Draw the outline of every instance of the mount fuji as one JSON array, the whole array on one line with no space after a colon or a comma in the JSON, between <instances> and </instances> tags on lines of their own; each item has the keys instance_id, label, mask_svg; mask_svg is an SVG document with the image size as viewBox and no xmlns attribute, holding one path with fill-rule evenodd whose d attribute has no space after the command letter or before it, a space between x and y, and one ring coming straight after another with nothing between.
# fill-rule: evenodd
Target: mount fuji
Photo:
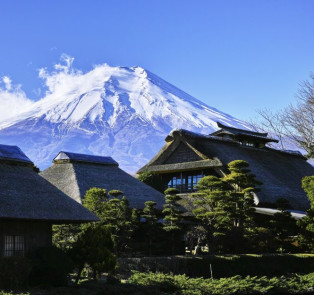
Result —
<instances>
[{"instance_id":1,"label":"mount fuji","mask_svg":"<svg viewBox=\"0 0 314 295\"><path fill-rule=\"evenodd\" d=\"M40 74L46 81L48 90L42 99L29 105L19 114L0 122L0 143L17 145L42 169L47 168L60 150L84 153L111 156L128 172L133 173L151 159L161 147L167 134L174 128L182 128L197 132L206 134L217 130L217 121L229 126L245 129L250 129L246 123L207 105L148 71L140 67L112 67L105 64L97 66L92 70L86 73L71 71L67 68L60 69L52 75L47 74L44 69Z\"/></svg>"}]
</instances>

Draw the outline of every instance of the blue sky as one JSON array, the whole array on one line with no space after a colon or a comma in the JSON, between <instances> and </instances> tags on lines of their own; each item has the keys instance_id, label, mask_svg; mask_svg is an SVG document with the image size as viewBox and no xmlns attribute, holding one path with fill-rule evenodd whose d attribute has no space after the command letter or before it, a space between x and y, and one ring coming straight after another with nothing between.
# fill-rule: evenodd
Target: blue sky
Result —
<instances>
[{"instance_id":1,"label":"blue sky","mask_svg":"<svg viewBox=\"0 0 314 295\"><path fill-rule=\"evenodd\" d=\"M215 107L240 119L254 117L256 109L266 108L279 109L294 101L299 82L308 78L310 71L314 72L314 1L290 0L211 1L143 0L82 1L78 0L48 1L29 1L0 0L0 28L1 32L0 61L0 77L9 76L14 84L20 84L29 99L38 100L43 94L38 89L44 90L44 81L38 78L38 70L44 67L51 70L63 53L75 57L74 67L84 71L89 71L97 64L107 63L111 65L131 66L137 65L147 69L211 106Z\"/></svg>"}]
</instances>

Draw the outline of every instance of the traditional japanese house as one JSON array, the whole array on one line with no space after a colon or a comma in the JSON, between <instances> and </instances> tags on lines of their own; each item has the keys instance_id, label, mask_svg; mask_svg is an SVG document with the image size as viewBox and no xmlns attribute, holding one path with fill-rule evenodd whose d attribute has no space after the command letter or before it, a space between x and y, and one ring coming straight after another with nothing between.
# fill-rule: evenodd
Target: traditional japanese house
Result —
<instances>
[{"instance_id":1,"label":"traditional japanese house","mask_svg":"<svg viewBox=\"0 0 314 295\"><path fill-rule=\"evenodd\" d=\"M0 256L9 256L18 255L23 256L38 248L51 245L52 241L52 224L78 223L96 221L100 220L96 216L81 205L73 200L39 175L38 174L31 160L16 146L0 145Z\"/></svg>"},{"instance_id":2,"label":"traditional japanese house","mask_svg":"<svg viewBox=\"0 0 314 295\"><path fill-rule=\"evenodd\" d=\"M119 164L110 157L98 156L65 152L61 151L53 160L53 165L39 174L52 184L59 188L63 192L79 203L81 203L86 191L93 187L102 188L108 191L115 189L123 192L129 201L131 207L136 208L144 208L144 201L155 201L158 208L162 208L164 201L164 197L161 193L149 186L143 183L119 168Z\"/></svg>"},{"instance_id":3,"label":"traditional japanese house","mask_svg":"<svg viewBox=\"0 0 314 295\"><path fill-rule=\"evenodd\" d=\"M166 138L166 143L152 160L138 171L139 174L148 171L154 172L155 175L161 178L164 188L171 187L177 188L181 193L187 195L195 190L195 185L203 176L208 175L222 176L228 172L226 168L228 163L234 160L244 160L248 162L251 170L263 184L260 191L256 196L256 202L264 205L273 203L279 198L284 198L289 201L293 209L300 210L304 210L308 208L309 204L307 197L301 187L301 179L305 176L314 175L314 169L299 152L283 151L267 147L265 144L271 142L277 142L277 140L268 137L266 133L260 133L229 127L222 124L218 123L219 130L209 135L202 135L181 129L172 131Z\"/></svg>"}]
</instances>

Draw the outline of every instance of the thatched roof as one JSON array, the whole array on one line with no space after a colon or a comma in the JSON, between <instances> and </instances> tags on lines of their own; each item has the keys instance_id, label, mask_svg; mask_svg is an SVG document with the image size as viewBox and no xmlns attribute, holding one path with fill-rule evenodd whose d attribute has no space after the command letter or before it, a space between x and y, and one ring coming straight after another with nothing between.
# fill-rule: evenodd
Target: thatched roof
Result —
<instances>
[{"instance_id":1,"label":"thatched roof","mask_svg":"<svg viewBox=\"0 0 314 295\"><path fill-rule=\"evenodd\" d=\"M86 155L87 161L78 161L74 159L67 159L70 160L66 162L56 160L59 155L55 159L52 166L40 173L40 175L73 199L80 203L86 192L88 190L93 187L102 188L106 189L108 191L115 189L121 190L129 200L131 207L138 208L144 208L144 201L155 201L160 209L164 202L164 195L138 180L119 168L117 163L113 160L114 162L109 163L97 161L97 163L90 162L90 156Z\"/></svg>"},{"instance_id":2,"label":"thatched roof","mask_svg":"<svg viewBox=\"0 0 314 295\"><path fill-rule=\"evenodd\" d=\"M95 221L99 220L96 216L81 205L74 201L34 171L34 165L19 148L0 145L0 219L13 219L50 221L56 223L81 222Z\"/></svg>"},{"instance_id":3,"label":"thatched roof","mask_svg":"<svg viewBox=\"0 0 314 295\"><path fill-rule=\"evenodd\" d=\"M203 135L180 129L172 132L166 138L167 142L153 159L138 171L139 174L145 171L157 171L156 167L161 171L161 166L167 167L170 163L175 164L172 155L176 154L179 149L190 149L190 155L193 155L196 164L202 161L207 161L207 166L203 168L215 169L223 174L227 172L226 165L233 160L244 160L248 162L252 171L263 184L258 196L260 202L274 202L279 198L286 198L294 209L301 210L308 209L309 203L306 195L301 187L301 181L304 176L314 175L314 167L308 163L304 157L298 153L286 152L265 147L261 148L250 147L244 146L232 140L209 135ZM187 160L185 155L177 161L176 165L179 170L183 171L184 166ZM166 173L168 169L164 169L162 172ZM214 166L214 160L218 165ZM190 171L189 168L184 171Z\"/></svg>"},{"instance_id":4,"label":"thatched roof","mask_svg":"<svg viewBox=\"0 0 314 295\"><path fill-rule=\"evenodd\" d=\"M54 158L53 162L55 163L66 162L78 162L87 163L102 164L118 166L118 163L110 157L99 156L83 154L67 152L62 151Z\"/></svg>"},{"instance_id":5,"label":"thatched roof","mask_svg":"<svg viewBox=\"0 0 314 295\"><path fill-rule=\"evenodd\" d=\"M0 144L0 160L5 161L16 162L20 162L29 164L33 165L32 161L25 155L19 147L15 146L8 145L4 145Z\"/></svg>"}]
</instances>

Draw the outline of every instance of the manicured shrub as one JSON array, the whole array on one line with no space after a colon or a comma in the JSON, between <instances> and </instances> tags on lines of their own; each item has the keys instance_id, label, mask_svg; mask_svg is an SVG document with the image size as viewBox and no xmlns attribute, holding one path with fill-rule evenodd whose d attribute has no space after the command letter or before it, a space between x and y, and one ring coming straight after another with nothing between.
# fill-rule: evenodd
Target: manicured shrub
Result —
<instances>
[{"instance_id":1,"label":"manicured shrub","mask_svg":"<svg viewBox=\"0 0 314 295\"><path fill-rule=\"evenodd\" d=\"M73 263L69 257L60 249L53 246L51 247L45 247L37 250L32 254L33 268L30 277L30 284L34 286L40 285L55 286L61 286L67 284L67 278L68 274L72 271L73 267Z\"/></svg>"},{"instance_id":2,"label":"manicured shrub","mask_svg":"<svg viewBox=\"0 0 314 295\"><path fill-rule=\"evenodd\" d=\"M314 273L306 275L300 275L296 274L285 276L269 278L265 276L259 277L254 277L248 276L246 277L236 276L228 278L214 279L194 278L190 278L185 275L173 275L158 273L144 273L134 272L128 282L132 284L152 287L153 289L157 287L163 292L170 294L199 294L199 295L206 294L210 295L213 294L227 295L238 294L307 294L313 294L314 289L313 285L314 279Z\"/></svg>"},{"instance_id":3,"label":"manicured shrub","mask_svg":"<svg viewBox=\"0 0 314 295\"><path fill-rule=\"evenodd\" d=\"M7 289L21 288L28 285L28 281L32 266L31 262L29 259L22 257L4 257L0 259L0 288Z\"/></svg>"},{"instance_id":4,"label":"manicured shrub","mask_svg":"<svg viewBox=\"0 0 314 295\"><path fill-rule=\"evenodd\" d=\"M117 273L126 278L131 274L131 270L136 270L140 272L158 272L178 274L185 274L191 277L210 277L210 263L212 267L214 278L231 277L237 275L245 276L249 275L254 276L279 276L291 273L302 273L304 274L313 272L314 268L314 255L308 254L281 255L277 254L273 255L248 255L217 255L199 256L195 257L191 256L152 257L136 258L120 258Z\"/></svg>"}]
</instances>

